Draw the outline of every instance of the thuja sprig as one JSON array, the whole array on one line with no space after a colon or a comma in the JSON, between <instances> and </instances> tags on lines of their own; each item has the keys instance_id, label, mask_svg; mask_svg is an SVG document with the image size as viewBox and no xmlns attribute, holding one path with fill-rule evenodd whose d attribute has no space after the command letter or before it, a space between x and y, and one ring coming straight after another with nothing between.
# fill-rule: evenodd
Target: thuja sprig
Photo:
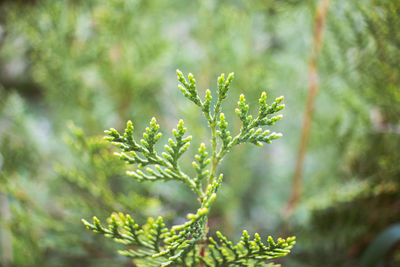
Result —
<instances>
[{"instance_id":1,"label":"thuja sprig","mask_svg":"<svg viewBox=\"0 0 400 267\"><path fill-rule=\"evenodd\" d=\"M164 146L166 151L159 154L154 150L155 143L163 136L159 132L159 125L154 117L150 122L150 126L146 128L143 134L143 139L140 140L140 144L136 142L133 136L133 126L131 121L127 121L127 127L123 136L112 128L104 132L108 135L104 138L121 149L123 152L115 154L128 164L137 164L138 168L136 170L127 172L128 175L133 177L139 181L178 180L186 184L201 197L203 194L200 185L195 183L189 176L182 172L177 161L188 148L190 144L191 136L184 137L186 129L182 120L179 121L177 128L173 130L175 141L170 138L168 141L169 144ZM152 166L144 168L146 166Z\"/></svg>"},{"instance_id":2,"label":"thuja sprig","mask_svg":"<svg viewBox=\"0 0 400 267\"><path fill-rule=\"evenodd\" d=\"M219 232L216 232L218 242L211 237L209 239L210 243L208 246L210 253L207 257L201 259L201 261L205 263L206 266L260 266L267 260L284 256L288 254L295 243L295 238L293 237L285 239L280 238L275 242L271 236L268 237L266 243L262 242L261 237L256 233L252 240L246 230L243 233L240 241L235 245Z\"/></svg>"},{"instance_id":3,"label":"thuja sprig","mask_svg":"<svg viewBox=\"0 0 400 267\"><path fill-rule=\"evenodd\" d=\"M168 139L168 144L164 145L165 151L160 153L154 148L162 135L159 131L160 127L154 117L143 134L143 138L138 142L134 139L134 128L132 122L128 121L124 134L120 134L116 129L105 131L107 140L122 150L116 155L122 160L131 165L136 165L136 169L126 173L139 181L165 181L176 180L188 185L190 189L197 194L200 206L194 214L188 214L186 223L174 226L170 229L166 228L162 218L155 220L150 218L147 224L140 227L129 215L113 214L108 220L108 226L103 226L95 216L92 223L82 220L88 228L125 245L129 248L119 252L124 255L133 258L136 263L142 263L147 266L264 266L266 260L283 256L289 253L295 242L294 237L275 241L269 236L265 244L257 233L252 240L244 230L241 240L235 245L219 232L217 232L217 240L207 236L208 229L207 222L208 214L222 181L223 175L217 173L217 168L226 154L235 146L244 143L251 143L260 146L266 143L270 143L283 135L261 128L265 126L271 126L281 119L283 115L275 115L284 108L283 97L278 97L268 106L265 91L260 95L258 116L254 119L249 113L249 106L246 102L244 95L240 95L236 112L242 124L240 132L233 136L228 129L228 122L222 110L222 102L227 96L232 81L234 77L233 72L225 79L224 73L217 78L217 98L213 106L211 90L206 90L204 100L199 96L194 76L190 73L187 80L178 69L177 76L180 83L179 88L183 95L199 107L207 122L211 133L210 154L204 142L200 145L192 163L196 173L195 177L191 177L182 170L179 161L183 154L188 150L192 137L185 135L187 130L182 119L178 123L177 128L172 131L173 137Z\"/></svg>"}]
</instances>

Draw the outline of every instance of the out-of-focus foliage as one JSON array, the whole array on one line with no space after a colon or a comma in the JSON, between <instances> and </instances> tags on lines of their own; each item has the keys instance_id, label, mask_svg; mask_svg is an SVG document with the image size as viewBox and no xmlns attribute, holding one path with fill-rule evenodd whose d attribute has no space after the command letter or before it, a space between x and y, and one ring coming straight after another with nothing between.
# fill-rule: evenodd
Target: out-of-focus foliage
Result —
<instances>
[{"instance_id":1,"label":"out-of-focus foliage","mask_svg":"<svg viewBox=\"0 0 400 267\"><path fill-rule=\"evenodd\" d=\"M77 160L69 164L65 161L72 159L65 156L60 158L54 153L61 153L57 143L63 140L54 140L50 133L50 126L47 121L39 119L27 112L24 101L14 92L7 95L2 87L1 115L0 119L1 129L0 135L1 139L1 184L0 191L2 198L1 237L3 242L12 248L9 252L13 253L13 261L16 266L64 265L73 264L89 264L91 258L111 256L104 255L104 243L87 235L80 234L83 229L73 221L93 211L105 214L117 209L133 211L138 214L139 219L141 214L148 215L158 210L158 200L137 195L141 188L119 183L118 180L126 176L119 168L119 161L112 157L102 138L83 138L81 130L72 126L70 135L67 139L75 153L72 158ZM53 157L59 159L55 161L49 159ZM6 250L3 244L2 253Z\"/></svg>"},{"instance_id":2,"label":"out-of-focus foliage","mask_svg":"<svg viewBox=\"0 0 400 267\"><path fill-rule=\"evenodd\" d=\"M104 242L83 233L84 227L73 222L91 213L108 214L116 209L136 213L139 219L143 215L152 215L157 209L159 200L149 197L146 188L120 181L124 174L119 163L111 154L101 137L83 138L82 132L99 134L108 122L121 119L139 110L131 108L133 104L145 110L156 110L156 98L152 97L160 81L157 77L165 44L158 33L160 24L150 17L141 17L147 8L156 13L162 7L126 1L94 1L90 3L66 1L44 1L32 5L7 4L2 11L7 15L2 51L4 83L7 88L18 87L23 95L38 97L40 101L27 106L41 124L32 122L31 129L46 131L40 136L30 137L30 131L23 131L28 116L20 113L21 126L12 128L4 124L7 134L3 138L6 147L1 154L14 165L4 164L7 169L16 171L26 165L32 169L24 170L24 176L14 175L15 179L8 178L8 172L2 171L14 187L24 194L39 194L30 198L34 207L32 222L22 219L28 212L29 204L18 202L21 210L12 211L11 220L20 221L27 234L18 229L11 229L15 241L22 247L21 251L14 249L14 262L19 266L43 265L100 264L94 259L113 257L113 253L107 256ZM66 127L68 120L72 120L83 129L72 126L70 135ZM18 192L5 190L7 198L15 198ZM142 75L150 71L154 74L153 81ZM4 113L11 112L14 102L4 108ZM35 187L21 185L22 182L35 184ZM145 197L138 197L137 192L144 193ZM43 143L36 147L37 139ZM7 96L9 92L2 90L3 95ZM132 101L143 98L147 101ZM64 143L62 136L68 135ZM130 19L135 12L135 20ZM29 245L36 249L32 252ZM38 173L42 168L45 173Z\"/></svg>"},{"instance_id":3,"label":"out-of-focus foliage","mask_svg":"<svg viewBox=\"0 0 400 267\"><path fill-rule=\"evenodd\" d=\"M84 130L95 131L99 125L108 123L117 116L121 118L134 115L139 110L131 108L137 99L148 99L141 102L141 106L147 110L155 105L154 92L158 90L161 84L159 76L162 69L162 54L165 50L165 43L161 34L161 25L156 16L163 10L158 1L115 1L43 1L31 6L8 6L6 10L7 18L7 41L4 45L4 51L11 50L18 44L29 59L29 73L34 83L40 86L43 97L52 112L52 119L69 118L84 126ZM150 79L145 73L152 72L155 78ZM27 64L27 62L10 62L16 64ZM149 9L154 16L146 15Z\"/></svg>"},{"instance_id":4,"label":"out-of-focus foliage","mask_svg":"<svg viewBox=\"0 0 400 267\"><path fill-rule=\"evenodd\" d=\"M255 103L261 91L267 89L271 95L284 94L287 102L286 117L279 128L285 135L285 142L279 142L260 153L247 146L241 146L226 158L221 167L227 178L210 215L210 226L238 240L237 232L245 226L252 232L277 232L282 221L280 214L290 190L290 178L293 172L307 84L307 63L310 50L315 7L318 1L238 0L233 1L133 0L82 0L2 1L0 8L0 79L2 86L0 120L2 200L6 195L13 227L2 221L2 228L12 233L14 262L19 266L117 265L123 263L123 258L113 258L114 247L91 235L74 222L95 213L103 217L116 209L128 212L143 222L143 217L161 214L178 225L185 219L181 215L194 208L195 200L174 182L161 186L130 183L116 169L108 147L98 137L104 128L119 127L128 119L133 120L139 129L143 129L153 114L163 118L162 124L173 128L179 112L194 136L206 136L207 124L200 124L193 106L185 103L175 89L176 83L171 74L177 68L196 73L199 88L211 88L215 73L233 71L240 74L231 93L234 100L244 91L250 104ZM354 265L369 242L382 230L399 219L398 200L399 154L399 1L330 1L318 70L320 82L308 155L306 160L303 198L291 221L293 231L300 235L293 255L287 258L287 265L323 266ZM105 194L110 201L98 203L98 194ZM238 119L231 124L234 130L240 128ZM234 118L235 114L226 112L227 119ZM159 209L158 202L163 202L164 211ZM90 137L82 139L79 131ZM73 121L75 126L68 128L69 121ZM138 198L138 192L147 198ZM228 98L226 105L233 105Z\"/></svg>"},{"instance_id":5,"label":"out-of-focus foliage","mask_svg":"<svg viewBox=\"0 0 400 267\"><path fill-rule=\"evenodd\" d=\"M46 126L41 122L33 119L27 112L24 107L24 103L17 93L13 92L7 95L4 88L0 87L1 100L0 103L0 130L0 195L2 196L0 226L2 230L2 256L4 260L13 258L12 254L8 255L4 254L13 252L22 256L15 259L15 264L20 265L28 265L43 262L41 250L43 249L37 241L43 236L43 228L40 223L40 219L44 211L42 206L43 200L42 194L38 194L38 190L43 193L47 190L43 179L37 179L33 181L31 177L40 176L45 177L49 169L45 164L41 164L42 159L48 155L46 149L38 149L42 144L37 137L45 133ZM42 124L42 129L38 130L39 124ZM22 238L14 238L14 235ZM31 190L26 190L26 188L31 188Z\"/></svg>"},{"instance_id":6,"label":"out-of-focus foliage","mask_svg":"<svg viewBox=\"0 0 400 267\"><path fill-rule=\"evenodd\" d=\"M349 2L339 1L332 5L327 26L327 34L323 54L320 60L323 82L330 97L338 102L332 107L340 112L340 119L336 126L328 129L332 132L326 137L338 139L335 143L335 158L334 169L330 168L320 173L321 179L332 176L331 180L336 183L325 189L320 187L320 193L310 198L311 216L307 230L302 235L305 245L299 256L306 259L305 265L343 266L355 265L367 246L379 232L400 220L399 198L400 194L400 137L400 51L399 47L400 36L396 30L400 24L400 3L396 1L377 1ZM398 252L388 256L384 266L398 266ZM323 128L328 117L317 118L319 127ZM331 241L318 246L327 236ZM326 130L316 130L316 134L326 134ZM324 141L317 141L319 147ZM327 140L321 135L321 140Z\"/></svg>"}]
</instances>

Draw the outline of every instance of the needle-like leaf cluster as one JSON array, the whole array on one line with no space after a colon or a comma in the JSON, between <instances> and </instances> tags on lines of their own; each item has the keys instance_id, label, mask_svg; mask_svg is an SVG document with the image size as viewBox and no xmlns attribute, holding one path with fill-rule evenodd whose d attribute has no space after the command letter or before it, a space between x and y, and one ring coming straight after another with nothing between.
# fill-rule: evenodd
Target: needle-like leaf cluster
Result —
<instances>
[{"instance_id":1,"label":"needle-like leaf cluster","mask_svg":"<svg viewBox=\"0 0 400 267\"><path fill-rule=\"evenodd\" d=\"M87 228L126 245L126 249L119 252L124 255L133 258L137 264L147 266L265 266L267 260L283 256L289 253L295 242L294 237L275 241L270 236L264 244L259 235L255 234L252 240L244 230L241 240L235 245L219 232L217 232L217 241L207 235L208 230L207 221L209 210L217 195L218 190L222 182L223 174L217 174L217 168L223 158L233 147L242 143L250 143L260 146L264 143L270 143L283 135L262 129L263 126L271 126L281 119L283 115L274 115L284 108L283 97L276 98L272 105L267 104L265 91L260 95L258 116L254 119L249 113L249 106L246 102L244 95L240 95L236 112L242 124L239 133L233 136L229 130L225 115L221 112L222 102L226 97L234 76L232 72L227 78L223 74L218 77L217 84L217 98L214 105L210 89L206 90L204 101L200 98L196 86L196 81L192 74L188 74L188 81L178 69L177 72L178 79L180 83L179 88L185 97L201 108L211 130L211 153L208 152L205 143L201 144L192 164L196 173L195 177L191 177L182 170L179 161L183 154L188 150L192 136L186 136L186 129L182 120L178 122L177 128L172 131L173 136L164 147L165 151L161 152L156 151L155 146L160 139L162 135L159 131L160 127L155 118L151 120L140 141L135 141L133 124L129 120L123 135L114 129L105 131L107 140L122 150L117 155L128 164L137 165L136 169L127 173L139 181L165 181L176 180L188 185L190 189L197 194L200 206L194 214L188 214L186 223L174 226L170 229L166 228L162 218L155 220L150 218L147 223L141 227L128 215L120 214L113 214L108 220L108 226L103 226L95 216L92 223L82 220Z\"/></svg>"}]
</instances>

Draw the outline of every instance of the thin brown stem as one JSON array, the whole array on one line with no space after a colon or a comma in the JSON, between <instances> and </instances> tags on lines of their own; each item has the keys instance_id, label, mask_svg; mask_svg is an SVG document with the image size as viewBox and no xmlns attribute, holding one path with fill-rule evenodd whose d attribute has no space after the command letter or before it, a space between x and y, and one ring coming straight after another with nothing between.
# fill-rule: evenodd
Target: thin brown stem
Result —
<instances>
[{"instance_id":1,"label":"thin brown stem","mask_svg":"<svg viewBox=\"0 0 400 267\"><path fill-rule=\"evenodd\" d=\"M308 146L315 105L315 101L318 91L318 59L322 45L323 35L323 31L330 0L321 0L318 5L315 16L312 47L308 71L308 93L305 112L303 121L300 141L293 178L292 191L289 200L285 209L285 215L288 219L291 216L301 197L302 189L302 178L304 161Z\"/></svg>"}]
</instances>

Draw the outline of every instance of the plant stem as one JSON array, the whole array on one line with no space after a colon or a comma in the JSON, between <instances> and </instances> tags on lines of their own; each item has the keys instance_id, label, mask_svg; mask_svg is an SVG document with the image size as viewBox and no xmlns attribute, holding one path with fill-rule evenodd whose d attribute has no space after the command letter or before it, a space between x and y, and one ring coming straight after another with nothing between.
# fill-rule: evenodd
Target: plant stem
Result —
<instances>
[{"instance_id":1,"label":"plant stem","mask_svg":"<svg viewBox=\"0 0 400 267\"><path fill-rule=\"evenodd\" d=\"M308 77L308 93L305 113L302 126L301 138L298 151L293 179L292 190L291 195L284 212L285 217L290 218L300 199L302 190L302 178L304 161L308 146L312 120L314 112L315 101L318 91L318 59L322 45L323 35L323 29L330 0L321 0L318 5L315 16L315 17L312 48L309 62Z\"/></svg>"},{"instance_id":2,"label":"plant stem","mask_svg":"<svg viewBox=\"0 0 400 267\"><path fill-rule=\"evenodd\" d=\"M209 185L212 181L213 176L214 177L216 169L218 165L217 150L217 141L215 125L216 125L216 120L215 117L210 125L212 137L212 168L209 176L208 183Z\"/></svg>"}]
</instances>

